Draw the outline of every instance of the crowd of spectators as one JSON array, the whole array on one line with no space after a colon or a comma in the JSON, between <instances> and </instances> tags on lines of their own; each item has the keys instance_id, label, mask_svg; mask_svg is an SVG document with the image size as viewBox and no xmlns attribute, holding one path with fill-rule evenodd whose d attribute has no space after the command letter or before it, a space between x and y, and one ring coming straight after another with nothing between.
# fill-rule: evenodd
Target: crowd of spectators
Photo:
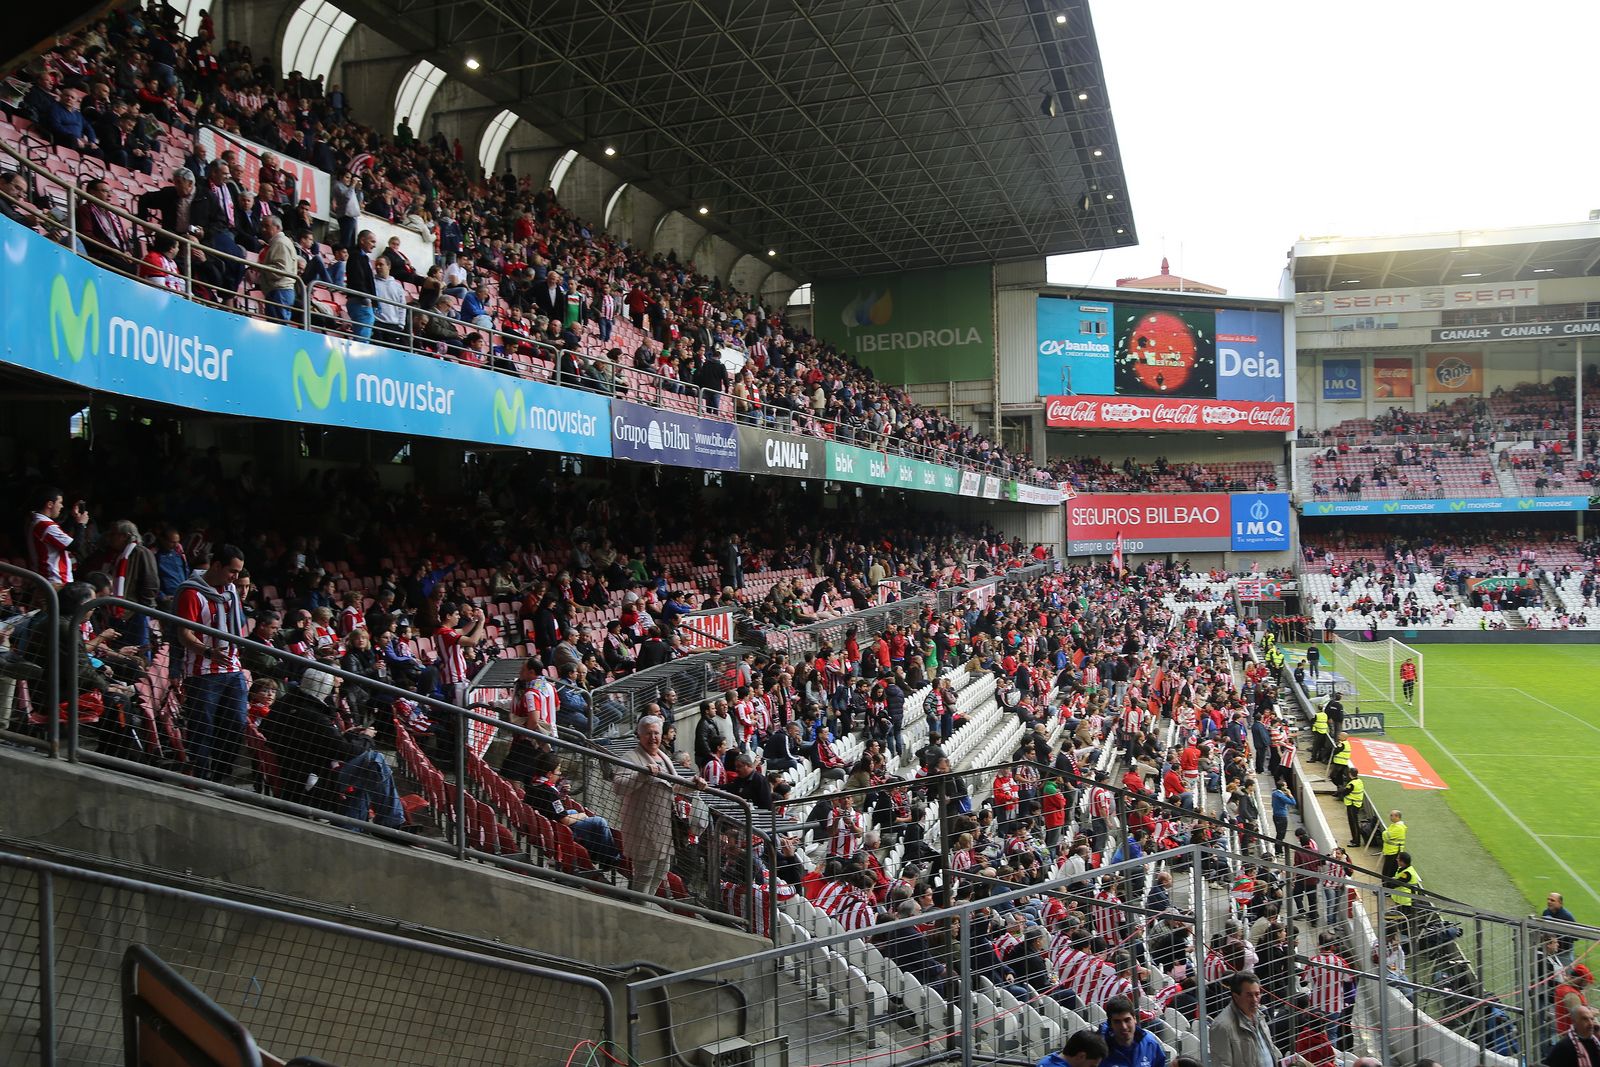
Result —
<instances>
[{"instance_id":1,"label":"crowd of spectators","mask_svg":"<svg viewBox=\"0 0 1600 1067\"><path fill-rule=\"evenodd\" d=\"M163 148L148 141L175 140L186 163L137 198L137 215L199 244L141 239L139 228L87 201L79 219L82 250L109 266L181 289L192 279L200 298L287 320L310 299L313 324L395 344L408 341L452 359L520 366L530 354L558 362L563 381L609 392L625 390L627 370L663 375L725 414L792 424L800 433L871 436L943 462L991 463L1021 477L1045 478L1024 455L915 402L901 389L876 380L869 370L787 323L781 309L732 288L671 252L649 254L575 216L552 191L508 172L476 174L476 167L440 135L418 139L404 123L395 136L359 124L339 85L325 86L296 72L281 76L237 41L216 42L208 21L186 41L171 22L171 9L118 8L104 21L62 43L25 72L13 112L75 150L136 171ZM302 160L332 174L331 222L316 220L282 159ZM434 249L433 263L411 263L395 244L378 250L376 237L359 224L365 212L414 231ZM230 149L208 159L194 133L201 125L236 132L270 149L258 161ZM131 120L144 138L110 154L99 130ZM7 212L59 235L26 188ZM613 330L627 320L643 336L630 352L613 343ZM718 358L730 346L742 354L742 365Z\"/></svg>"},{"instance_id":2,"label":"crowd of spectators","mask_svg":"<svg viewBox=\"0 0 1600 1067\"><path fill-rule=\"evenodd\" d=\"M1536 439L1565 441L1570 448L1576 432L1574 416L1574 378L1566 375L1544 383L1524 382L1509 388L1497 387L1487 395L1434 401L1422 412L1393 407L1376 416L1347 419L1320 431L1303 426L1296 432L1299 445L1306 446L1385 444L1422 438L1457 448L1484 449L1499 441ZM1585 423L1600 414L1588 399L1600 385L1600 371L1590 365L1585 372ZM1590 431L1589 453L1599 439Z\"/></svg>"},{"instance_id":3,"label":"crowd of spectators","mask_svg":"<svg viewBox=\"0 0 1600 1067\"><path fill-rule=\"evenodd\" d=\"M1119 466L1097 456L1052 458L1048 468L1053 479L1068 483L1078 492L1167 492L1270 491L1278 488L1279 480L1275 464L1263 461L1247 461L1212 463L1200 462L1172 463L1163 455L1148 463L1139 462L1128 456Z\"/></svg>"}]
</instances>

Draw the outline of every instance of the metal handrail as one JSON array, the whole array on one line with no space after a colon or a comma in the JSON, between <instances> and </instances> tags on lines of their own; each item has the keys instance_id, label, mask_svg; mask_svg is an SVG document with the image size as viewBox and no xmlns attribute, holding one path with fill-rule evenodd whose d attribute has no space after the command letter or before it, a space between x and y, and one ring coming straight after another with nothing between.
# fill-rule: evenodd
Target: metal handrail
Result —
<instances>
[{"instance_id":1,"label":"metal handrail","mask_svg":"<svg viewBox=\"0 0 1600 1067\"><path fill-rule=\"evenodd\" d=\"M171 232L110 202L94 197L57 175L43 169L8 145L0 143L0 151L17 162L18 169L63 191L67 219L59 226L70 236L72 248L86 240L77 227L76 212L80 203L87 202L114 213L145 235L167 236L177 241L186 290L180 295L202 305L237 313L238 309L196 295L193 284L192 253L198 249L203 255L247 270L261 270L260 263L219 251L188 235ZM1042 484L1036 475L1048 473L1015 460L980 462L951 455L942 449L911 443L863 426L837 426L831 434L818 435L795 430L793 418L785 415L784 431L851 444L984 475ZM740 417L733 394L722 390L707 390L688 382L624 364L616 365L628 374L644 375L654 386L655 406L671 412L660 400L665 392L696 397L695 414L716 417L754 425L778 424L779 410L766 400L757 404L758 412L772 414ZM415 315L457 322L461 320L322 281L307 284L297 276L292 278L293 291L302 296L297 325L312 331L314 292L323 290L404 309L408 345L416 351ZM543 378L525 372L514 363L499 361L496 369L561 386L592 390L593 382L564 382L559 350L537 338L492 327L475 327L471 329L519 346L530 345L556 354L550 374ZM243 289L233 294L257 309L245 313L272 321L282 321ZM149 282L132 273L96 263L134 281ZM713 410L706 401L715 398L719 406ZM126 255L121 249L104 248L109 252ZM39 210L30 203L24 205L31 213Z\"/></svg>"},{"instance_id":2,"label":"metal handrail","mask_svg":"<svg viewBox=\"0 0 1600 1067\"><path fill-rule=\"evenodd\" d=\"M710 794L743 810L746 840L761 839L754 806L746 799L710 786L696 787L683 778L662 775L610 755L602 750L576 744L358 674L237 635L124 599L109 596L89 599L72 616L71 650L75 660L83 642L81 623L98 608L111 607L142 613L156 620L229 642L240 650L249 649L282 660L296 662L368 689L414 703L442 717L455 717L454 771L456 775L455 850L456 859L479 858L513 868L545 873L543 869L468 848L466 835L467 741L469 722L481 722L582 758L645 775L669 787ZM81 749L76 708L79 694L76 674L72 675L66 697L74 713L68 719L67 759L135 770L140 774L186 783L195 781L188 776ZM317 809L209 782L205 787L270 807L336 822L413 844L420 842L414 835L387 831L383 827ZM579 879L586 886L633 899L654 900L650 895ZM712 917L727 918L726 913L674 901L675 905Z\"/></svg>"}]
</instances>

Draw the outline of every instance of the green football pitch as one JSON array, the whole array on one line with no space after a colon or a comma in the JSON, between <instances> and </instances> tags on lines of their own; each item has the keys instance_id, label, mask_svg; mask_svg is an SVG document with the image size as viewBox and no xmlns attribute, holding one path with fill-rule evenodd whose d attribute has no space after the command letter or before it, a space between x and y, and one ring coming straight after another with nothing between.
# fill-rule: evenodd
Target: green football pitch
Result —
<instances>
[{"instance_id":1,"label":"green football pitch","mask_svg":"<svg viewBox=\"0 0 1600 1067\"><path fill-rule=\"evenodd\" d=\"M1400 808L1410 829L1409 844L1427 887L1472 905L1514 915L1538 912L1550 891L1561 891L1578 922L1600 923L1600 720L1600 645L1418 645L1423 658L1425 728L1416 727L1412 713L1387 701L1387 665L1340 654L1340 646L1321 646L1324 663L1353 678L1361 691L1346 709L1386 712L1386 739L1415 747L1449 788L1441 791L1407 790L1398 784L1368 779L1368 789L1379 809Z\"/></svg>"}]
</instances>

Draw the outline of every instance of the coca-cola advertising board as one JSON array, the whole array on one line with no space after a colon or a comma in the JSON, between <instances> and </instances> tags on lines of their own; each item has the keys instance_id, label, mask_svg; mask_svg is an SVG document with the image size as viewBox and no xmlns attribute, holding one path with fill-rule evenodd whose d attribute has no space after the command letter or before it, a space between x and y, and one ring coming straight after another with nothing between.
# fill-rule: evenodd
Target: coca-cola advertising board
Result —
<instances>
[{"instance_id":1,"label":"coca-cola advertising board","mask_svg":"<svg viewBox=\"0 0 1600 1067\"><path fill-rule=\"evenodd\" d=\"M1047 425L1052 429L1168 431L1194 430L1219 432L1244 431L1287 433L1294 429L1294 405L1290 402L1276 402L1159 398L1051 396L1046 398Z\"/></svg>"}]
</instances>

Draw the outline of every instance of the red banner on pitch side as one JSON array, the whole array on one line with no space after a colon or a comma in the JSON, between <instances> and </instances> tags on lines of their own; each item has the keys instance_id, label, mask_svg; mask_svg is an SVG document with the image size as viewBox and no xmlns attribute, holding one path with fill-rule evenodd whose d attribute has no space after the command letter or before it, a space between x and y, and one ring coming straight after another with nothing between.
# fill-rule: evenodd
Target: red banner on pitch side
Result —
<instances>
[{"instance_id":1,"label":"red banner on pitch side","mask_svg":"<svg viewBox=\"0 0 1600 1067\"><path fill-rule=\"evenodd\" d=\"M1294 429L1294 403L1198 399L1188 400L1166 398L1051 396L1046 398L1047 426L1059 429L1251 431L1286 433Z\"/></svg>"},{"instance_id":2,"label":"red banner on pitch side","mask_svg":"<svg viewBox=\"0 0 1600 1067\"><path fill-rule=\"evenodd\" d=\"M1414 747L1391 742L1350 737L1352 763L1362 776L1401 783L1407 789L1439 790L1449 788Z\"/></svg>"}]
</instances>

